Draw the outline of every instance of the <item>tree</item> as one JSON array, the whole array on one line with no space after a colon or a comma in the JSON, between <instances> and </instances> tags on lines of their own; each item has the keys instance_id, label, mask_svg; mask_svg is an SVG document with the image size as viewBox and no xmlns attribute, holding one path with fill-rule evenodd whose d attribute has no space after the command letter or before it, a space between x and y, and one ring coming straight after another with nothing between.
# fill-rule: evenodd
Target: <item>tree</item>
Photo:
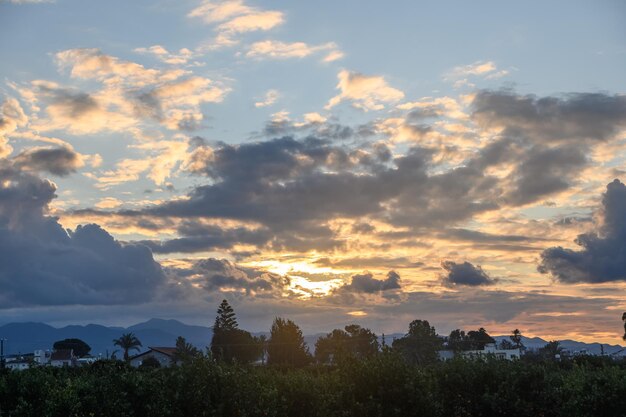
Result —
<instances>
[{"instance_id":1,"label":"tree","mask_svg":"<svg viewBox=\"0 0 626 417\"><path fill-rule=\"evenodd\" d=\"M506 339L504 339L500 342L499 347L501 349L508 350L513 349L517 348L516 347L512 342Z\"/></svg>"},{"instance_id":2,"label":"tree","mask_svg":"<svg viewBox=\"0 0 626 417\"><path fill-rule=\"evenodd\" d=\"M271 328L270 337L267 343L268 364L276 364L298 366L302 366L308 364L311 358L308 348L305 343L302 332L298 326L292 321L277 317L274 321Z\"/></svg>"},{"instance_id":3,"label":"tree","mask_svg":"<svg viewBox=\"0 0 626 417\"><path fill-rule=\"evenodd\" d=\"M194 346L190 343L188 343L184 337L180 336L176 339L176 350L174 355L175 357L175 361L181 361L186 362L195 357L200 356L200 351Z\"/></svg>"},{"instance_id":4,"label":"tree","mask_svg":"<svg viewBox=\"0 0 626 417\"><path fill-rule=\"evenodd\" d=\"M139 351L142 345L138 338L132 333L127 333L123 334L120 338L113 340L113 344L120 347L124 352L124 360L127 361L129 360L129 350L135 350Z\"/></svg>"},{"instance_id":5,"label":"tree","mask_svg":"<svg viewBox=\"0 0 626 417\"><path fill-rule=\"evenodd\" d=\"M464 331L459 329L454 329L450 334L447 339L447 348L456 352L467 350L471 349L470 343Z\"/></svg>"},{"instance_id":6,"label":"tree","mask_svg":"<svg viewBox=\"0 0 626 417\"><path fill-rule=\"evenodd\" d=\"M214 333L216 329L223 330L230 330L237 329L238 325L236 317L234 310L230 305L227 300L224 299L221 303L218 308L214 326Z\"/></svg>"},{"instance_id":7,"label":"tree","mask_svg":"<svg viewBox=\"0 0 626 417\"><path fill-rule=\"evenodd\" d=\"M522 342L522 335L519 329L514 329L511 336L509 336L515 347L520 349L524 348L524 346Z\"/></svg>"},{"instance_id":8,"label":"tree","mask_svg":"<svg viewBox=\"0 0 626 417\"><path fill-rule=\"evenodd\" d=\"M87 343L80 339L73 338L63 339L64 340L56 341L53 345L53 350L73 350L74 355L81 357L88 355L91 350L91 348Z\"/></svg>"},{"instance_id":9,"label":"tree","mask_svg":"<svg viewBox=\"0 0 626 417\"><path fill-rule=\"evenodd\" d=\"M434 327L430 326L429 322L425 320L415 320L409 324L409 331L404 337L394 340L392 345L393 349L397 350L410 362L418 364L423 364L435 362L438 357L438 350L442 349L443 343L442 338L438 336Z\"/></svg>"},{"instance_id":10,"label":"tree","mask_svg":"<svg viewBox=\"0 0 626 417\"><path fill-rule=\"evenodd\" d=\"M557 355L561 355L564 349L560 345L560 341L549 341L545 346L541 348L539 353L547 359L556 359Z\"/></svg>"},{"instance_id":11,"label":"tree","mask_svg":"<svg viewBox=\"0 0 626 417\"><path fill-rule=\"evenodd\" d=\"M623 340L625 340L626 342L626 312L624 312L622 316L622 320L624 323L624 335L622 336Z\"/></svg>"},{"instance_id":12,"label":"tree","mask_svg":"<svg viewBox=\"0 0 626 417\"><path fill-rule=\"evenodd\" d=\"M214 326L213 327L213 335L211 345L211 355L217 360L221 360L229 363L235 361L247 363L258 359L262 353L262 342L253 336L247 331L239 329L234 309L230 306L227 300L223 300L218 308Z\"/></svg>"},{"instance_id":13,"label":"tree","mask_svg":"<svg viewBox=\"0 0 626 417\"><path fill-rule=\"evenodd\" d=\"M318 339L315 346L315 356L318 362L325 363L329 362L337 357L349 355L360 358L370 356L378 352L379 347L376 335L368 329L362 327L358 325L347 325L344 330L335 329L330 333Z\"/></svg>"},{"instance_id":14,"label":"tree","mask_svg":"<svg viewBox=\"0 0 626 417\"><path fill-rule=\"evenodd\" d=\"M470 349L475 350L480 350L484 349L485 344L495 343L495 339L494 339L487 333L485 329L481 327L478 331L470 331L466 334L470 345Z\"/></svg>"}]
</instances>

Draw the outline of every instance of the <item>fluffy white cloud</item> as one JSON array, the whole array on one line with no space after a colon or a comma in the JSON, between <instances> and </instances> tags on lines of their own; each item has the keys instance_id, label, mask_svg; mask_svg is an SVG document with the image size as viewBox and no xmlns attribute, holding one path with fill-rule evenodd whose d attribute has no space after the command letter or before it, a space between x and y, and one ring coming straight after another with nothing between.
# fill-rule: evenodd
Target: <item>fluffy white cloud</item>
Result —
<instances>
[{"instance_id":1,"label":"fluffy white cloud","mask_svg":"<svg viewBox=\"0 0 626 417\"><path fill-rule=\"evenodd\" d=\"M319 45L309 45L303 42L298 42L288 43L272 40L266 40L253 43L249 48L245 56L256 58L286 59L289 58L303 58L319 52L332 51L322 61L329 62L342 58L343 53L339 51L336 44L332 42Z\"/></svg>"},{"instance_id":2,"label":"fluffy white cloud","mask_svg":"<svg viewBox=\"0 0 626 417\"><path fill-rule=\"evenodd\" d=\"M366 111L371 110L380 110L384 108L384 103L396 102L404 98L404 93L401 91L388 85L387 81L381 76L368 76L355 72L342 70L338 75L339 82L337 88L341 92L336 96L331 98L325 109L330 109L345 100L349 100L356 107Z\"/></svg>"},{"instance_id":3,"label":"fluffy white cloud","mask_svg":"<svg viewBox=\"0 0 626 417\"><path fill-rule=\"evenodd\" d=\"M269 106L275 103L276 101L280 96L279 92L276 90L272 89L267 91L262 101L255 102L255 107L259 108Z\"/></svg>"}]
</instances>

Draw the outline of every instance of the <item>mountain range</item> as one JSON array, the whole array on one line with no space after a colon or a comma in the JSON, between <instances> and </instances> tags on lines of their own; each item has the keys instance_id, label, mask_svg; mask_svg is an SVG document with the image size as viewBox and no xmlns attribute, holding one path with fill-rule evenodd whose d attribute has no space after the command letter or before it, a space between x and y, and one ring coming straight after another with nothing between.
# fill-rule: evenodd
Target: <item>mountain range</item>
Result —
<instances>
[{"instance_id":1,"label":"mountain range","mask_svg":"<svg viewBox=\"0 0 626 417\"><path fill-rule=\"evenodd\" d=\"M154 318L128 327L109 327L95 324L66 326L61 328L56 328L46 324L37 322L11 323L0 326L0 339L5 339L4 346L5 355L24 353L31 353L37 349L51 350L55 341L67 338L78 338L90 345L92 355L106 357L119 348L113 345L113 339L119 338L123 333L133 332L142 343L142 351L151 346L174 346L177 336L183 336L189 342L203 350L211 344L212 332L210 327L185 324L177 320ZM585 351L591 354L600 354L603 346L605 353L620 356L626 356L626 348L619 345L612 345L596 343L587 343L570 340L561 340L561 346L571 352L578 352ZM538 337L529 338L523 337L522 343L529 349L537 349L543 347L548 341ZM305 336L305 341L313 353L316 341L323 333ZM394 338L403 337L402 333L385 335L387 344L391 344ZM504 339L508 339L508 336L493 336L499 342ZM259 335L268 333L259 332L252 334Z\"/></svg>"}]
</instances>

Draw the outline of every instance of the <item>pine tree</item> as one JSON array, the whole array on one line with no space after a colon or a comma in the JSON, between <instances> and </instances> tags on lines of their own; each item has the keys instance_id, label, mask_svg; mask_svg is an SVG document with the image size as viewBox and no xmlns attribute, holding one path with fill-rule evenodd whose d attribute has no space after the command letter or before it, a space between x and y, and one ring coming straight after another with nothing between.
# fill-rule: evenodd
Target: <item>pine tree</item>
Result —
<instances>
[{"instance_id":1,"label":"pine tree","mask_svg":"<svg viewBox=\"0 0 626 417\"><path fill-rule=\"evenodd\" d=\"M261 343L247 331L239 329L235 313L233 309L225 299L218 308L213 331L213 336L211 344L211 353L214 359L221 361L230 362L235 361L245 363L253 362L261 357L263 351Z\"/></svg>"},{"instance_id":2,"label":"pine tree","mask_svg":"<svg viewBox=\"0 0 626 417\"><path fill-rule=\"evenodd\" d=\"M230 305L227 300L224 299L218 308L217 312L217 316L215 320L214 329L213 327L214 332L221 330L233 330L238 328L238 325L235 313L233 309Z\"/></svg>"}]
</instances>

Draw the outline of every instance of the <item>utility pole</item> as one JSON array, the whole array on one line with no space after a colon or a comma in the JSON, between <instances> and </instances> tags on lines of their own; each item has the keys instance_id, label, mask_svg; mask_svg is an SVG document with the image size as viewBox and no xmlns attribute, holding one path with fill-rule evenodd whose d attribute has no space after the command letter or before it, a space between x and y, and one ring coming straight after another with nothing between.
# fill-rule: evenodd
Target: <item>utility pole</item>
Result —
<instances>
[{"instance_id":1,"label":"utility pole","mask_svg":"<svg viewBox=\"0 0 626 417\"><path fill-rule=\"evenodd\" d=\"M4 369L5 367L4 348L4 342L8 339L0 338L0 369Z\"/></svg>"}]
</instances>

